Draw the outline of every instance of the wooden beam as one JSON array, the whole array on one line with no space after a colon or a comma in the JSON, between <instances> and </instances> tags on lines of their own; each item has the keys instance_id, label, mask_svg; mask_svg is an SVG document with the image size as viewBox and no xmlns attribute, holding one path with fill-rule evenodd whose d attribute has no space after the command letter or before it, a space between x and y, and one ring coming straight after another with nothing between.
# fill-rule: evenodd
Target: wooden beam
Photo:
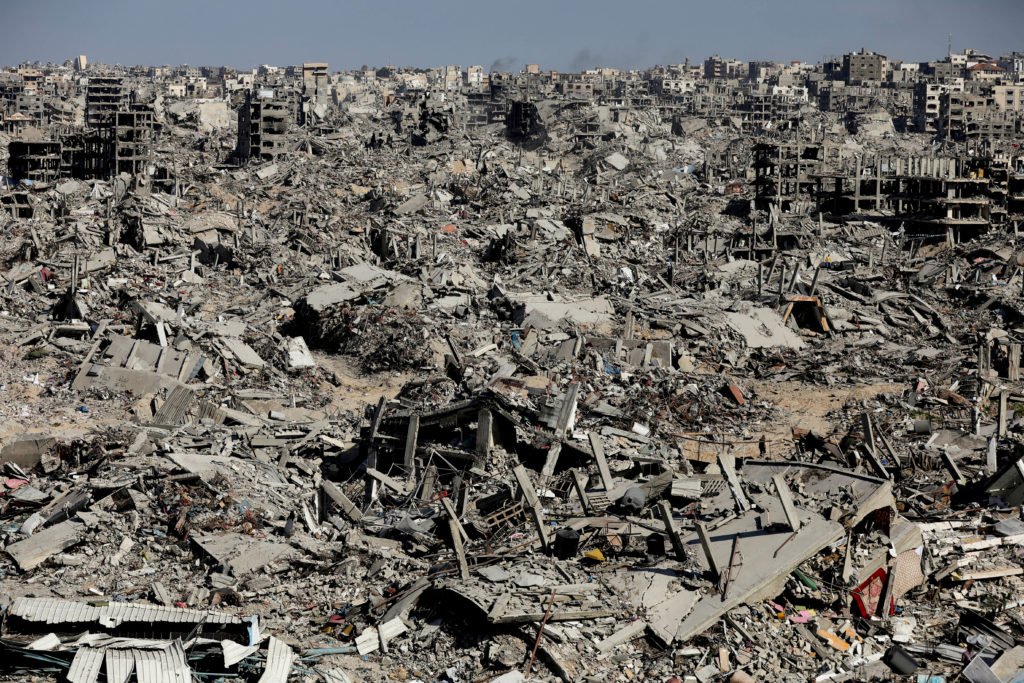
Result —
<instances>
[{"instance_id":1,"label":"wooden beam","mask_svg":"<svg viewBox=\"0 0 1024 683\"><path fill-rule=\"evenodd\" d=\"M386 487L401 495L407 495L408 491L404 483L394 479L388 475L373 468L367 468L366 473L368 476L374 478Z\"/></svg>"},{"instance_id":2,"label":"wooden beam","mask_svg":"<svg viewBox=\"0 0 1024 683\"><path fill-rule=\"evenodd\" d=\"M878 476L888 479L892 479L892 474L883 466L873 450L867 446L867 442L862 445L862 450L867 460Z\"/></svg>"},{"instance_id":3,"label":"wooden beam","mask_svg":"<svg viewBox=\"0 0 1024 683\"><path fill-rule=\"evenodd\" d=\"M438 474L436 466L431 464L426 467L420 493L420 500L426 502L433 502Z\"/></svg>"},{"instance_id":4,"label":"wooden beam","mask_svg":"<svg viewBox=\"0 0 1024 683\"><path fill-rule=\"evenodd\" d=\"M562 401L560 408L555 430L558 436L565 436L574 420L576 412L579 389L580 386L578 382L572 382L568 387Z\"/></svg>"},{"instance_id":5,"label":"wooden beam","mask_svg":"<svg viewBox=\"0 0 1024 683\"><path fill-rule=\"evenodd\" d=\"M1001 391L1000 390L998 408L998 426L997 435L1004 438L1007 434L1008 424L1008 403L1009 391L1005 389Z\"/></svg>"},{"instance_id":6,"label":"wooden beam","mask_svg":"<svg viewBox=\"0 0 1024 683\"><path fill-rule=\"evenodd\" d=\"M862 424L864 432L864 437L865 443L873 455L877 455L873 424L870 414L866 412L862 414Z\"/></svg>"},{"instance_id":7,"label":"wooden beam","mask_svg":"<svg viewBox=\"0 0 1024 683\"><path fill-rule=\"evenodd\" d=\"M903 467L901 461L893 446L882 430L877 430L877 436L882 443L886 451L898 469Z\"/></svg>"},{"instance_id":8,"label":"wooden beam","mask_svg":"<svg viewBox=\"0 0 1024 683\"><path fill-rule=\"evenodd\" d=\"M102 320L93 336L94 341L82 362L79 366L75 379L72 384L71 389L78 390L83 388L87 377L88 371L91 366L92 359L98 350L103 340L103 335L110 320Z\"/></svg>"},{"instance_id":9,"label":"wooden beam","mask_svg":"<svg viewBox=\"0 0 1024 683\"><path fill-rule=\"evenodd\" d=\"M543 467L541 472L542 480L547 481L554 473L560 454L562 447L561 442L555 442L550 447Z\"/></svg>"},{"instance_id":10,"label":"wooden beam","mask_svg":"<svg viewBox=\"0 0 1024 683\"><path fill-rule=\"evenodd\" d=\"M465 543L469 543L469 538L467 533L459 520L457 512L448 497L442 497L441 499L442 505L450 519L452 521L456 524L461 540Z\"/></svg>"},{"instance_id":11,"label":"wooden beam","mask_svg":"<svg viewBox=\"0 0 1024 683\"><path fill-rule=\"evenodd\" d=\"M572 481L581 504L584 515L591 515L590 508L589 498L586 492L587 477L584 473L577 469L572 469Z\"/></svg>"},{"instance_id":12,"label":"wooden beam","mask_svg":"<svg viewBox=\"0 0 1024 683\"><path fill-rule=\"evenodd\" d=\"M610 609L590 609L576 611L558 612L552 613L548 620L553 622L598 619L616 615L618 611ZM488 620L493 624L532 623L541 621L545 617L545 612L533 612L531 613L520 613L508 614Z\"/></svg>"},{"instance_id":13,"label":"wooden beam","mask_svg":"<svg viewBox=\"0 0 1024 683\"><path fill-rule=\"evenodd\" d=\"M957 484L962 486L966 481L966 479L948 451L945 447L941 452L940 456L947 470Z\"/></svg>"},{"instance_id":14,"label":"wooden beam","mask_svg":"<svg viewBox=\"0 0 1024 683\"><path fill-rule=\"evenodd\" d=\"M387 401L387 397L381 396L379 400L371 422L369 434L367 440L367 457L366 461L367 473L372 469L376 468L377 460L377 450L374 442L382 420L385 406ZM378 480L370 476L365 477L364 506L369 507L377 497L377 488Z\"/></svg>"}]
</instances>

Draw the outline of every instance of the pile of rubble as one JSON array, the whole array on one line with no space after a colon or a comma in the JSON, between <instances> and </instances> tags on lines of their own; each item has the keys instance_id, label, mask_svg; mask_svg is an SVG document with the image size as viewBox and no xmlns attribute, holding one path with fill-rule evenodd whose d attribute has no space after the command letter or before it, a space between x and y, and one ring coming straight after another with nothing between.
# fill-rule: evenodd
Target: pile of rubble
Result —
<instances>
[{"instance_id":1,"label":"pile of rubble","mask_svg":"<svg viewBox=\"0 0 1024 683\"><path fill-rule=\"evenodd\" d=\"M1011 234L988 232L975 241L913 240L878 223L754 208L747 184L718 185L699 160L727 134L717 127L637 115L630 125L597 120L602 135L581 142L584 111L541 106L523 126L545 125L543 138L514 143L493 125L458 136L442 118L424 118L419 135L395 144L388 116L370 117L330 135L313 134L271 163L232 168L195 147L189 128L165 127L154 165L176 175L157 184L147 174L45 184L12 191L2 223L1 392L0 593L6 606L0 672L13 681L32 674L74 681L180 680L339 681L868 681L918 674L917 681L1020 681L1024 666L1022 388L1020 372L1024 263Z\"/></svg>"}]
</instances>

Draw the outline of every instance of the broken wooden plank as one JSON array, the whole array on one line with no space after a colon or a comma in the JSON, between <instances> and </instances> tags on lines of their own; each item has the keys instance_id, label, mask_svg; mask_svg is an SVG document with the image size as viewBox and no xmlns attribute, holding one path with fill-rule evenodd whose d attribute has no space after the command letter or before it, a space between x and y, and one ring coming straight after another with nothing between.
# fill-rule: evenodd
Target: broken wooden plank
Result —
<instances>
[{"instance_id":1,"label":"broken wooden plank","mask_svg":"<svg viewBox=\"0 0 1024 683\"><path fill-rule=\"evenodd\" d=\"M954 577L959 581L966 581L983 580L1024 574L1024 567L1018 566L1007 566L990 569L967 572L954 572Z\"/></svg>"},{"instance_id":2,"label":"broken wooden plank","mask_svg":"<svg viewBox=\"0 0 1024 683\"><path fill-rule=\"evenodd\" d=\"M572 621L604 618L616 615L616 611L608 609L583 610L562 612L555 612L549 617L549 621ZM525 623L541 621L544 617L544 612L532 612L530 613L518 613L508 614L489 620L493 624Z\"/></svg>"},{"instance_id":3,"label":"broken wooden plank","mask_svg":"<svg viewBox=\"0 0 1024 683\"><path fill-rule=\"evenodd\" d=\"M84 388L89 369L92 363L92 360L99 348L103 340L103 335L110 320L103 320L99 324L93 337L94 341L88 352L79 366L75 379L72 384L72 389L77 390Z\"/></svg>"},{"instance_id":4,"label":"broken wooden plank","mask_svg":"<svg viewBox=\"0 0 1024 683\"><path fill-rule=\"evenodd\" d=\"M572 426L575 421L579 389L580 386L578 382L572 382L567 388L565 395L562 400L556 424L555 431L558 436L565 436Z\"/></svg>"},{"instance_id":5,"label":"broken wooden plank","mask_svg":"<svg viewBox=\"0 0 1024 683\"><path fill-rule=\"evenodd\" d=\"M490 456L493 445L493 416L490 410L483 408L478 412L478 420L475 449L478 460L482 462L487 460Z\"/></svg>"},{"instance_id":6,"label":"broken wooden plank","mask_svg":"<svg viewBox=\"0 0 1024 683\"><path fill-rule=\"evenodd\" d=\"M561 453L562 445L559 441L550 446L541 473L542 481L548 481L553 475Z\"/></svg>"},{"instance_id":7,"label":"broken wooden plank","mask_svg":"<svg viewBox=\"0 0 1024 683\"><path fill-rule=\"evenodd\" d=\"M631 622L597 643L596 646L600 652L605 653L612 651L613 649L630 641L644 633L647 628L647 622L641 619Z\"/></svg>"},{"instance_id":8,"label":"broken wooden plank","mask_svg":"<svg viewBox=\"0 0 1024 683\"><path fill-rule=\"evenodd\" d=\"M706 526L702 523L698 522L696 525L696 532L706 559L713 577L717 581L721 575L720 569L713 552Z\"/></svg>"},{"instance_id":9,"label":"broken wooden plank","mask_svg":"<svg viewBox=\"0 0 1024 683\"><path fill-rule=\"evenodd\" d=\"M448 497L442 497L441 500L442 506L449 517L450 520L455 522L460 538L463 543L468 543L470 539L467 533L461 523L458 515L453 505Z\"/></svg>"},{"instance_id":10,"label":"broken wooden plank","mask_svg":"<svg viewBox=\"0 0 1024 683\"><path fill-rule=\"evenodd\" d=\"M409 493L404 483L397 480L369 466L366 471L366 475L375 479L387 488L400 495L405 495Z\"/></svg>"},{"instance_id":11,"label":"broken wooden plank","mask_svg":"<svg viewBox=\"0 0 1024 683\"><path fill-rule=\"evenodd\" d=\"M587 479L586 474L575 468L572 472L572 481L581 505L584 514L587 515L591 514L589 497L586 491Z\"/></svg>"}]
</instances>

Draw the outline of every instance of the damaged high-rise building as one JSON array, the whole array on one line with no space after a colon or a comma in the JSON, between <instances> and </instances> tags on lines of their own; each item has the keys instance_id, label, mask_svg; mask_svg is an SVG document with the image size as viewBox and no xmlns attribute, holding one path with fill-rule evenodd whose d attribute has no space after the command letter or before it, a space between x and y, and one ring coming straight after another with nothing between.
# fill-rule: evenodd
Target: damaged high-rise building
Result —
<instances>
[{"instance_id":1,"label":"damaged high-rise building","mask_svg":"<svg viewBox=\"0 0 1024 683\"><path fill-rule=\"evenodd\" d=\"M134 175L144 172L151 157L151 149L156 127L153 110L150 106L133 102L132 92L121 76L92 76L86 85L84 127L62 125L53 127L53 139L43 142L13 141L9 146L9 170L14 179L51 182L60 177L83 179L106 178L123 173Z\"/></svg>"},{"instance_id":2,"label":"damaged high-rise building","mask_svg":"<svg viewBox=\"0 0 1024 683\"><path fill-rule=\"evenodd\" d=\"M106 75L89 76L86 92L86 100L85 121L87 126L98 126L108 122L115 112L126 109L130 100L130 93L121 77Z\"/></svg>"},{"instance_id":3,"label":"damaged high-rise building","mask_svg":"<svg viewBox=\"0 0 1024 683\"><path fill-rule=\"evenodd\" d=\"M8 148L9 156L8 164L10 176L16 180L37 183L48 184L58 179L61 174L61 143L56 141L35 141L15 140L10 143Z\"/></svg>"},{"instance_id":4,"label":"damaged high-rise building","mask_svg":"<svg viewBox=\"0 0 1024 683\"><path fill-rule=\"evenodd\" d=\"M237 158L243 162L251 160L262 161L272 161L289 149L289 133L295 116L293 100L285 97L278 97L274 88L257 88L246 93L244 102L238 111L238 135L236 151Z\"/></svg>"},{"instance_id":5,"label":"damaged high-rise building","mask_svg":"<svg viewBox=\"0 0 1024 683\"><path fill-rule=\"evenodd\" d=\"M132 175L143 172L149 157L154 130L154 116L150 109L142 107L134 107L128 111L114 111L111 131L112 139L112 174L126 173Z\"/></svg>"},{"instance_id":6,"label":"damaged high-rise building","mask_svg":"<svg viewBox=\"0 0 1024 683\"><path fill-rule=\"evenodd\" d=\"M298 121L300 125L309 125L324 118L328 106L332 98L331 87L327 62L308 62L302 64L302 91L301 104Z\"/></svg>"}]
</instances>

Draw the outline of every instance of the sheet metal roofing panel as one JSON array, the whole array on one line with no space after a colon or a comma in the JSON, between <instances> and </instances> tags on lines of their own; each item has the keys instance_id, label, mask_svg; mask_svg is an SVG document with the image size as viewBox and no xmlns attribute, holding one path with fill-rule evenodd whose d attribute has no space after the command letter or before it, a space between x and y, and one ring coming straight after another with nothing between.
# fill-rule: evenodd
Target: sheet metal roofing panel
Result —
<instances>
[{"instance_id":1,"label":"sheet metal roofing panel","mask_svg":"<svg viewBox=\"0 0 1024 683\"><path fill-rule=\"evenodd\" d=\"M71 683L93 683L97 681L104 658L104 651L86 647L78 650L67 674L67 680Z\"/></svg>"},{"instance_id":2,"label":"sheet metal roofing panel","mask_svg":"<svg viewBox=\"0 0 1024 683\"><path fill-rule=\"evenodd\" d=\"M247 646L241 645L233 641L225 639L221 641L223 652L225 669L233 666L254 653L259 650L259 645Z\"/></svg>"},{"instance_id":3,"label":"sheet metal roofing panel","mask_svg":"<svg viewBox=\"0 0 1024 683\"><path fill-rule=\"evenodd\" d=\"M385 643L407 632L408 628L402 620L397 617L380 625L379 630L381 640Z\"/></svg>"},{"instance_id":4,"label":"sheet metal roofing panel","mask_svg":"<svg viewBox=\"0 0 1024 683\"><path fill-rule=\"evenodd\" d=\"M56 601L48 598L42 601L37 607L36 613L38 616L38 620L48 624L53 623L52 618L56 610Z\"/></svg>"},{"instance_id":5,"label":"sheet metal roofing panel","mask_svg":"<svg viewBox=\"0 0 1024 683\"><path fill-rule=\"evenodd\" d=\"M105 659L107 683L127 683L135 667L135 662L132 650L128 649L114 649L112 648L105 651Z\"/></svg>"},{"instance_id":6,"label":"sheet metal roofing panel","mask_svg":"<svg viewBox=\"0 0 1024 683\"><path fill-rule=\"evenodd\" d=\"M9 614L30 621L50 624L91 622L98 621L109 627L128 622L164 622L194 624L205 622L211 624L241 624L243 619L226 613L170 607L113 602L101 607L67 600L48 598L21 598L16 599L10 607Z\"/></svg>"},{"instance_id":7,"label":"sheet metal roofing panel","mask_svg":"<svg viewBox=\"0 0 1024 683\"><path fill-rule=\"evenodd\" d=\"M39 651L50 651L55 649L60 646L62 641L60 639L55 633L50 633L33 641L25 647L27 648L25 649Z\"/></svg>"},{"instance_id":8,"label":"sheet metal roofing panel","mask_svg":"<svg viewBox=\"0 0 1024 683\"><path fill-rule=\"evenodd\" d=\"M191 683L192 679L191 670L187 663L185 651L180 641L174 641L168 648L160 650L133 650L138 683Z\"/></svg>"},{"instance_id":9,"label":"sheet metal roofing panel","mask_svg":"<svg viewBox=\"0 0 1024 683\"><path fill-rule=\"evenodd\" d=\"M32 622L44 622L48 624L96 621L100 609L87 604L51 598L27 598L23 597L15 599L9 610L9 614Z\"/></svg>"},{"instance_id":10,"label":"sheet metal roofing panel","mask_svg":"<svg viewBox=\"0 0 1024 683\"><path fill-rule=\"evenodd\" d=\"M99 609L88 604L84 603L73 603L68 612L68 616L67 621L74 622L82 622L93 621L98 615Z\"/></svg>"},{"instance_id":11,"label":"sheet metal roofing panel","mask_svg":"<svg viewBox=\"0 0 1024 683\"><path fill-rule=\"evenodd\" d=\"M291 648L283 642L271 636L269 640L266 668L258 683L287 683L288 676L291 670L295 655Z\"/></svg>"},{"instance_id":12,"label":"sheet metal roofing panel","mask_svg":"<svg viewBox=\"0 0 1024 683\"><path fill-rule=\"evenodd\" d=\"M123 603L117 603L115 602L107 605L103 610L99 618L101 624L109 628L117 627L122 621L120 617L123 612Z\"/></svg>"},{"instance_id":13,"label":"sheet metal roofing panel","mask_svg":"<svg viewBox=\"0 0 1024 683\"><path fill-rule=\"evenodd\" d=\"M362 656L375 652L379 648L380 644L379 633L376 627L371 627L365 628L355 640L358 653Z\"/></svg>"}]
</instances>

